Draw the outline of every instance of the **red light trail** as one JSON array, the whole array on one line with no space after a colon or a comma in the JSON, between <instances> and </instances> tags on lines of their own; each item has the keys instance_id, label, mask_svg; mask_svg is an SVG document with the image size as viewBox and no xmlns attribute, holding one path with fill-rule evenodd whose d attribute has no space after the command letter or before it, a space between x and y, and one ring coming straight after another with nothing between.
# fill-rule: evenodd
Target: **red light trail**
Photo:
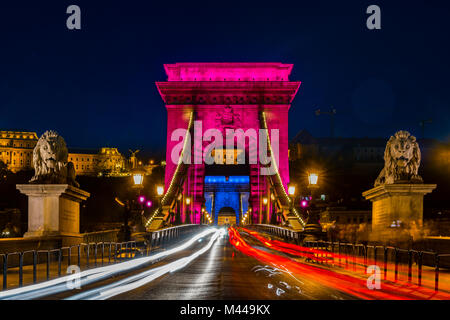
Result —
<instances>
[{"instance_id":1,"label":"red light trail","mask_svg":"<svg viewBox=\"0 0 450 320\"><path fill-rule=\"evenodd\" d=\"M297 274L328 287L354 296L361 299L415 300L430 299L450 299L450 294L435 291L424 287L420 287L404 281L397 281L395 284L388 281L382 281L382 288L379 290L372 290L367 287L367 278L363 278L361 274L351 275L327 269L323 266L315 266L308 264L299 262L287 257L261 250L251 246L245 241L236 229L230 228L229 232L230 242L235 248L245 254L265 263L287 271L290 273ZM265 246L273 250L315 260L320 262L334 258L338 255L316 249L308 248L269 239L252 230L242 229ZM361 258L350 257L357 263L363 266L369 264L370 260L367 260L365 265ZM345 259L346 255L340 255L341 259Z\"/></svg>"}]
</instances>

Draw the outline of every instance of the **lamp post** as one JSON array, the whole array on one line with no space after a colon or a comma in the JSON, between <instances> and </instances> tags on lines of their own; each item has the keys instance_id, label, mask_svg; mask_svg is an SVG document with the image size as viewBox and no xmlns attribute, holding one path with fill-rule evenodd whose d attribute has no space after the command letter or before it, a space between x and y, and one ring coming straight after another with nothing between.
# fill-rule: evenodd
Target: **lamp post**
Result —
<instances>
[{"instance_id":1,"label":"lamp post","mask_svg":"<svg viewBox=\"0 0 450 320\"><path fill-rule=\"evenodd\" d=\"M159 201L159 207L161 211L162 208L162 197L164 193L164 186L160 185L158 185L156 189L157 189L157 193Z\"/></svg>"},{"instance_id":2,"label":"lamp post","mask_svg":"<svg viewBox=\"0 0 450 320\"><path fill-rule=\"evenodd\" d=\"M247 210L243 217L242 216L241 224L244 225L249 223L249 217L250 219L249 212L251 211Z\"/></svg>"},{"instance_id":3,"label":"lamp post","mask_svg":"<svg viewBox=\"0 0 450 320\"><path fill-rule=\"evenodd\" d=\"M291 207L290 209L292 210L294 206L295 197L295 193L296 189L295 185L291 184L289 184L288 189L288 193L291 201L290 202L290 207Z\"/></svg>"},{"instance_id":4,"label":"lamp post","mask_svg":"<svg viewBox=\"0 0 450 320\"><path fill-rule=\"evenodd\" d=\"M203 224L205 219L205 211L206 211L203 205L202 204L201 213L201 219L200 224Z\"/></svg>"},{"instance_id":5,"label":"lamp post","mask_svg":"<svg viewBox=\"0 0 450 320\"><path fill-rule=\"evenodd\" d=\"M290 199L289 208L289 209L292 214L295 204L295 198L296 186L293 184L289 184L288 187L288 194Z\"/></svg>"},{"instance_id":6,"label":"lamp post","mask_svg":"<svg viewBox=\"0 0 450 320\"><path fill-rule=\"evenodd\" d=\"M261 214L262 214L262 223L265 224L267 223L268 210L267 209L268 199L267 197L263 197L263 206Z\"/></svg>"},{"instance_id":7,"label":"lamp post","mask_svg":"<svg viewBox=\"0 0 450 320\"><path fill-rule=\"evenodd\" d=\"M162 197L164 193L164 186L160 185L157 185L156 189L158 197L158 204L159 212L162 213Z\"/></svg>"},{"instance_id":8,"label":"lamp post","mask_svg":"<svg viewBox=\"0 0 450 320\"><path fill-rule=\"evenodd\" d=\"M138 201L142 209L145 201L145 197L140 194L143 186L145 171L137 168L132 170L132 188L137 190L138 197ZM133 196L132 198L126 201L126 205L124 207L125 211L124 212L123 233L124 241L130 241L131 236L131 232L128 223L130 218L133 205L135 202L135 197Z\"/></svg>"},{"instance_id":9,"label":"lamp post","mask_svg":"<svg viewBox=\"0 0 450 320\"><path fill-rule=\"evenodd\" d=\"M191 214L190 205L191 201L190 197L186 197L185 200L186 205L186 209L187 223L190 224L192 223Z\"/></svg>"},{"instance_id":10,"label":"lamp post","mask_svg":"<svg viewBox=\"0 0 450 320\"><path fill-rule=\"evenodd\" d=\"M306 235L304 241L316 241L320 235L322 231L322 227L320 225L319 220L318 213L315 209L315 191L319 188L318 183L318 173L308 173L308 187L310 190L311 195L310 206L308 213L308 219L305 226L304 231Z\"/></svg>"}]
</instances>

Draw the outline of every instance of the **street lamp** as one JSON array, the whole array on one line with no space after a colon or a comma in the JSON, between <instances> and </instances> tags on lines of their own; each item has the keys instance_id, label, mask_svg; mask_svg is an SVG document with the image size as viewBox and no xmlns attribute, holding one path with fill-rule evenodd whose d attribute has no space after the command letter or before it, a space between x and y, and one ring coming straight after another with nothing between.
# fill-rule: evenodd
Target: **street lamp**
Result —
<instances>
[{"instance_id":1,"label":"street lamp","mask_svg":"<svg viewBox=\"0 0 450 320\"><path fill-rule=\"evenodd\" d=\"M318 174L316 173L310 173L308 176L309 185L312 186L317 185L318 181Z\"/></svg>"},{"instance_id":2,"label":"street lamp","mask_svg":"<svg viewBox=\"0 0 450 320\"><path fill-rule=\"evenodd\" d=\"M138 197L137 196L138 201L141 206L141 211L145 200L146 200L144 196L140 194L143 187L145 172L144 170L137 168L132 170L131 175L132 177L133 189L137 189ZM134 205L132 204L136 203L136 199L134 195L126 202L124 216L124 220L123 233L125 241L129 241L131 236L131 231L128 225L128 222L132 212Z\"/></svg>"},{"instance_id":3,"label":"street lamp","mask_svg":"<svg viewBox=\"0 0 450 320\"><path fill-rule=\"evenodd\" d=\"M318 184L318 174L316 173L309 173L308 178L309 185L308 186L311 192L311 204L313 204L314 203L315 191L319 187Z\"/></svg>"},{"instance_id":4,"label":"street lamp","mask_svg":"<svg viewBox=\"0 0 450 320\"><path fill-rule=\"evenodd\" d=\"M191 214L190 205L191 201L190 197L186 197L185 199L186 207L186 215L187 223L190 224L192 223Z\"/></svg>"},{"instance_id":5,"label":"street lamp","mask_svg":"<svg viewBox=\"0 0 450 320\"><path fill-rule=\"evenodd\" d=\"M162 196L164 192L164 187L159 185L157 187L157 192L158 196Z\"/></svg>"},{"instance_id":6,"label":"street lamp","mask_svg":"<svg viewBox=\"0 0 450 320\"><path fill-rule=\"evenodd\" d=\"M318 212L316 212L315 207L315 192L318 188L318 173L309 173L308 178L309 183L308 187L310 190L311 196L308 219L305 226L304 231L306 235L304 241L316 241L322 232L322 228L319 222Z\"/></svg>"},{"instance_id":7,"label":"street lamp","mask_svg":"<svg viewBox=\"0 0 450 320\"><path fill-rule=\"evenodd\" d=\"M295 185L291 184L289 184L288 187L288 192L290 199L289 208L290 206L290 212L292 213L294 209L295 205L295 193L296 189Z\"/></svg>"},{"instance_id":8,"label":"street lamp","mask_svg":"<svg viewBox=\"0 0 450 320\"><path fill-rule=\"evenodd\" d=\"M139 188L141 188L143 186L144 174L141 172L139 172L137 171L132 174L134 185L134 187Z\"/></svg>"},{"instance_id":9,"label":"street lamp","mask_svg":"<svg viewBox=\"0 0 450 320\"><path fill-rule=\"evenodd\" d=\"M290 196L294 196L295 194L295 185L289 185L288 188L288 193Z\"/></svg>"},{"instance_id":10,"label":"street lamp","mask_svg":"<svg viewBox=\"0 0 450 320\"><path fill-rule=\"evenodd\" d=\"M139 194L139 201L140 199L140 192L143 187L144 178L145 174L145 171L141 169L137 168L136 168L132 170L133 188L137 189ZM145 197L144 200L140 203L142 203L145 201Z\"/></svg>"},{"instance_id":11,"label":"street lamp","mask_svg":"<svg viewBox=\"0 0 450 320\"><path fill-rule=\"evenodd\" d=\"M263 199L263 203L265 206L268 202L268 200L265 196Z\"/></svg>"},{"instance_id":12,"label":"street lamp","mask_svg":"<svg viewBox=\"0 0 450 320\"><path fill-rule=\"evenodd\" d=\"M162 213L162 196L164 192L164 186L160 185L159 184L156 188L157 194L158 196L159 212Z\"/></svg>"},{"instance_id":13,"label":"street lamp","mask_svg":"<svg viewBox=\"0 0 450 320\"><path fill-rule=\"evenodd\" d=\"M202 204L201 209L201 217L200 222L202 225L205 221L205 216L206 218L208 217L204 206Z\"/></svg>"}]
</instances>

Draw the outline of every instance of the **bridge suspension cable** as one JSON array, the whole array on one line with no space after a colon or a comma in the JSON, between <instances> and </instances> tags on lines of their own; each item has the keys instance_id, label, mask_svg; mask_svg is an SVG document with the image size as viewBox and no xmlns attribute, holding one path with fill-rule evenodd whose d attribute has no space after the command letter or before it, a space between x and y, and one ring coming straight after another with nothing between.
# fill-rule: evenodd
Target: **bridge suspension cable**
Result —
<instances>
[{"instance_id":1,"label":"bridge suspension cable","mask_svg":"<svg viewBox=\"0 0 450 320\"><path fill-rule=\"evenodd\" d=\"M190 143L188 143L190 140L188 136L193 128L194 111L191 111L188 126L184 140L183 148L180 154L177 165L176 169L173 175L168 188L166 192L163 196L161 200L161 206L155 210L151 217L147 221L144 227L148 227L156 216L161 212L163 206L171 203L175 195L181 184L181 181L184 176L186 172L186 165L183 160L186 154L186 149L189 144L190 147Z\"/></svg>"},{"instance_id":2,"label":"bridge suspension cable","mask_svg":"<svg viewBox=\"0 0 450 320\"><path fill-rule=\"evenodd\" d=\"M268 128L266 120L266 116L264 111L261 111L261 122L262 128L266 130L267 134L268 146L269 153L271 158L271 163L273 163L275 167L275 175L269 176L273 184L277 190L282 192L276 192L281 196L280 200L284 200L284 202L290 206L292 200L288 195L286 191L281 177L279 173L278 165L273 155L271 142L270 140L270 136L268 133ZM303 227L307 224L305 222L296 209L295 206L292 206L292 211L298 219Z\"/></svg>"}]
</instances>

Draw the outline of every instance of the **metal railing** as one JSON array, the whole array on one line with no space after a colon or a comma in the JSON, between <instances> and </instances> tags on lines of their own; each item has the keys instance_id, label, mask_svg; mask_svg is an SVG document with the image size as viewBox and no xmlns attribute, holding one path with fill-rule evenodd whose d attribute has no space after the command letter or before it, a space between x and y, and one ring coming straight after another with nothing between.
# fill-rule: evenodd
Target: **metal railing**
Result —
<instances>
[{"instance_id":1,"label":"metal railing","mask_svg":"<svg viewBox=\"0 0 450 320\"><path fill-rule=\"evenodd\" d=\"M182 225L145 233L145 241L111 242L101 242L83 243L76 245L55 249L45 250L29 250L21 252L13 252L0 254L1 286L3 290L13 287L20 287L26 284L34 284L40 281L45 281L57 277L66 275L64 268L72 265L76 265L82 270L120 262L137 257L149 256L152 251L159 250L164 250L166 247L182 241L191 233L202 227L201 225Z\"/></svg>"},{"instance_id":2,"label":"metal railing","mask_svg":"<svg viewBox=\"0 0 450 320\"><path fill-rule=\"evenodd\" d=\"M355 260L362 257L362 267L366 270L369 265L381 265L384 280L388 279L388 264L392 263L394 267L394 281L399 281L399 267L406 266L407 281L413 283L413 272L416 276L416 283L419 287L423 285L423 267L428 266L433 268L434 276L434 290L439 292L439 277L441 268L440 261L444 258L450 258L450 254L442 254L434 252L409 249L403 249L398 247L374 245L358 244L323 241L310 241L304 243L302 246L324 251L322 255L323 259L317 260L323 263L331 263L335 266L337 257L337 265L347 268L351 265L355 271L359 263ZM332 253L331 257L326 252Z\"/></svg>"},{"instance_id":3,"label":"metal railing","mask_svg":"<svg viewBox=\"0 0 450 320\"><path fill-rule=\"evenodd\" d=\"M82 242L86 243L101 242L118 242L118 235L120 231L120 229L115 229L111 230L107 230L92 232L82 234L83 238Z\"/></svg>"},{"instance_id":4,"label":"metal railing","mask_svg":"<svg viewBox=\"0 0 450 320\"><path fill-rule=\"evenodd\" d=\"M292 242L297 244L301 244L302 240L302 236L301 232L293 231L295 230L273 225L259 224L257 225L249 225L245 226L245 227L270 234L276 236L285 240L286 241Z\"/></svg>"},{"instance_id":5,"label":"metal railing","mask_svg":"<svg viewBox=\"0 0 450 320\"><path fill-rule=\"evenodd\" d=\"M290 229L272 225L249 225L245 227L281 238L285 241L317 250L315 254L318 262L341 266L348 268L350 264L355 272L360 263L365 271L369 264L376 265L380 263L384 279L387 280L389 271L388 264L393 263L393 281L399 281L399 267L406 267L407 281L413 283L413 275L416 274L416 283L419 287L423 285L423 267L428 266L432 268L434 275L433 283L435 291L439 291L440 272L442 268L443 259L446 259L446 267L450 262L450 254L439 253L430 251L398 248L399 247L387 246L358 244L324 241L313 241L303 242L303 237L302 232L297 232ZM362 259L357 262L357 257Z\"/></svg>"}]
</instances>

